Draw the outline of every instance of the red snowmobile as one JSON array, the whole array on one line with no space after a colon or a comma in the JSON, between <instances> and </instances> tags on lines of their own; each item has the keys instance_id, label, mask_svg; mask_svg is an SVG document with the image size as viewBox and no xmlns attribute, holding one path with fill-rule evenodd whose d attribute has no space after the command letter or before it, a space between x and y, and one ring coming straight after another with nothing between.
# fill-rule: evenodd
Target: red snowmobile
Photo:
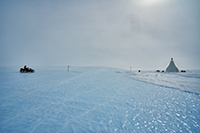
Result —
<instances>
[{"instance_id":1,"label":"red snowmobile","mask_svg":"<svg viewBox=\"0 0 200 133\"><path fill-rule=\"evenodd\" d=\"M35 70L31 68L26 68L26 65L24 68L20 68L20 72L23 73L31 72L31 73L35 72Z\"/></svg>"}]
</instances>

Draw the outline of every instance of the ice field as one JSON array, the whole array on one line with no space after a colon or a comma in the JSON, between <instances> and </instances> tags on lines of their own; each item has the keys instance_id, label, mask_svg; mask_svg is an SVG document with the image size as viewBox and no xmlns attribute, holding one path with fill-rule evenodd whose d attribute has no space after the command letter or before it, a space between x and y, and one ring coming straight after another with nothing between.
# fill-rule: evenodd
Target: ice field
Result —
<instances>
[{"instance_id":1,"label":"ice field","mask_svg":"<svg viewBox=\"0 0 200 133\"><path fill-rule=\"evenodd\" d=\"M44 68L34 67L36 73L19 73L18 68L1 68L0 73L0 133L42 133L46 132L59 133L74 132L78 133L85 132L134 132L171 132L196 133L200 132L200 79L199 72L179 73L173 73L137 72L121 69L102 67L72 67L68 73L66 67L54 67Z\"/></svg>"},{"instance_id":2,"label":"ice field","mask_svg":"<svg viewBox=\"0 0 200 133\"><path fill-rule=\"evenodd\" d=\"M163 72L148 71L144 71L140 73L136 72L128 72L130 73L129 77L134 78L134 79L143 81L157 85L168 87L185 91L192 92L200 94L200 71L196 70L190 70L192 71L188 71L185 73L177 72L179 73L169 72L171 73L167 72L161 73Z\"/></svg>"}]
</instances>

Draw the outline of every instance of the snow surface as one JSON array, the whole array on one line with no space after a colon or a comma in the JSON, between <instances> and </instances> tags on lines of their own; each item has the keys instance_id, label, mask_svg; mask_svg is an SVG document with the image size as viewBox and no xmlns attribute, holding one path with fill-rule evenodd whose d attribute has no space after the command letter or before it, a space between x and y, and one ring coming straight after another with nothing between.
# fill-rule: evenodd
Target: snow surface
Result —
<instances>
[{"instance_id":1,"label":"snow surface","mask_svg":"<svg viewBox=\"0 0 200 133\"><path fill-rule=\"evenodd\" d=\"M67 72L67 67L59 67L43 68L35 67L36 73L20 73L14 69L8 68L1 68L0 73L0 133L12 132L21 133L25 132L32 133L38 133L51 132L55 133L74 132L80 133L83 132L200 132L200 95L198 93L192 93L181 88L189 88L192 90L199 90L199 78L198 73L180 74L143 73L130 73L125 70L105 67L70 67L70 72ZM182 83L187 81L187 84Z\"/></svg>"},{"instance_id":2,"label":"snow surface","mask_svg":"<svg viewBox=\"0 0 200 133\"><path fill-rule=\"evenodd\" d=\"M157 85L173 88L185 91L192 92L200 94L200 71L194 70L193 71L189 71L185 73L177 72L163 72L165 73L159 72L148 71L140 72L129 72L128 78L129 77L133 78L137 80L143 81Z\"/></svg>"}]
</instances>

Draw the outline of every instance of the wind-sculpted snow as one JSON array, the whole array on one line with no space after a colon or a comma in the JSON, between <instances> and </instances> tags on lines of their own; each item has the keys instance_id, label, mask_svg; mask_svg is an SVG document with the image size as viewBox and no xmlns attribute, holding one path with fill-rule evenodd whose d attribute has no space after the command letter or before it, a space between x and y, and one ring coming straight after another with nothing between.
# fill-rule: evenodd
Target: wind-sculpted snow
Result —
<instances>
[{"instance_id":1,"label":"wind-sculpted snow","mask_svg":"<svg viewBox=\"0 0 200 133\"><path fill-rule=\"evenodd\" d=\"M130 72L128 76L135 79L146 82L151 83L162 86L173 88L185 91L192 92L200 94L200 71L199 71L196 70L185 73L172 73L164 73L152 72L148 71L139 73L140 72L136 72L132 73Z\"/></svg>"},{"instance_id":2,"label":"wind-sculpted snow","mask_svg":"<svg viewBox=\"0 0 200 133\"><path fill-rule=\"evenodd\" d=\"M139 81L128 77L124 70L104 67L70 67L70 71L69 73L66 68L59 67L61 68L53 68L45 69L35 68L36 72L34 73L21 73L13 71L0 71L0 133L17 132L39 133L50 132L56 133L75 132L79 133L82 132L172 132L200 132L200 95L160 86Z\"/></svg>"}]
</instances>

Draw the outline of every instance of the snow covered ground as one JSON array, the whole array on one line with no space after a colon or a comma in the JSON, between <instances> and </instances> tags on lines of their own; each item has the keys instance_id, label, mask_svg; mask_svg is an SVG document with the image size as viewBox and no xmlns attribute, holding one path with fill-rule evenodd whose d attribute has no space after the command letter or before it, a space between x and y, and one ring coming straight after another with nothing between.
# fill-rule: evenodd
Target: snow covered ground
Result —
<instances>
[{"instance_id":1,"label":"snow covered ground","mask_svg":"<svg viewBox=\"0 0 200 133\"><path fill-rule=\"evenodd\" d=\"M55 133L74 132L80 133L81 132L200 132L200 109L199 80L199 73L194 73L178 74L156 73L150 72L136 73L125 72L127 70L104 67L70 67L70 72L67 72L67 68L61 67L42 68L36 67L36 73L19 73L16 69L6 68L1 68L0 73L0 133L14 132L19 133L19 132L38 133L51 132Z\"/></svg>"},{"instance_id":2,"label":"snow covered ground","mask_svg":"<svg viewBox=\"0 0 200 133\"><path fill-rule=\"evenodd\" d=\"M192 70L185 73L178 72L163 72L165 73L152 71L136 72L127 72L130 74L127 76L133 78L137 80L143 81L157 85L173 88L185 91L192 92L200 94L200 71L196 70Z\"/></svg>"}]
</instances>

